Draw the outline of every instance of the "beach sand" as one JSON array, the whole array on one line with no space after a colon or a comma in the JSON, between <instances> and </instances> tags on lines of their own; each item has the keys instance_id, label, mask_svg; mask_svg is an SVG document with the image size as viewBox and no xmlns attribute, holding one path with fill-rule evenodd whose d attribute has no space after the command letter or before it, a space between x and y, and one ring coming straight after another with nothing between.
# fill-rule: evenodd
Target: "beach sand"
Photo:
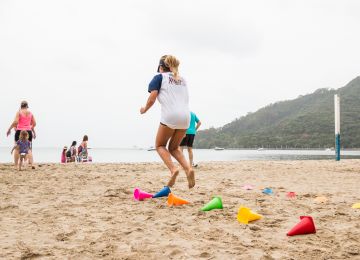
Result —
<instances>
[{"instance_id":1,"label":"beach sand","mask_svg":"<svg viewBox=\"0 0 360 260\"><path fill-rule=\"evenodd\" d=\"M119 164L40 164L33 170L18 172L7 164L0 164L0 259L28 259L38 257L42 259L350 259L360 259L360 209L351 209L352 204L360 202L360 160L343 160L339 162L331 161L252 161L200 163L196 171L196 187L189 191L184 171L180 173L172 192L176 195L190 201L189 205L168 208L165 197L136 202L133 198L133 189L137 187L152 193L159 191L167 182L169 174L163 164L153 163ZM309 215L313 217L317 230L316 234L289 237L285 234L298 222L301 215ZM245 225L238 222L236 216L241 204L264 216L262 219ZM224 209L205 212L198 211L214 194L222 197ZM273 188L274 195L264 195L260 190L265 187ZM297 199L287 199L286 194L289 190L297 193ZM325 196L329 200L322 204L313 200L318 196ZM242 189L245 184L255 185L253 190Z\"/></svg>"}]
</instances>

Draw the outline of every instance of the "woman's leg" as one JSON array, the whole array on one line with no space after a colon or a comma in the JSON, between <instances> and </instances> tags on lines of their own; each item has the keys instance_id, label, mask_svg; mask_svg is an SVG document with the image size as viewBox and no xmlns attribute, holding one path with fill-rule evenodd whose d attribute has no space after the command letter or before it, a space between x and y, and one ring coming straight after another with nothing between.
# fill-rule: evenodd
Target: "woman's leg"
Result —
<instances>
[{"instance_id":1,"label":"woman's leg","mask_svg":"<svg viewBox=\"0 0 360 260\"><path fill-rule=\"evenodd\" d=\"M169 148L168 148L170 153L179 163L182 166L186 173L188 181L189 187L190 188L194 187L195 185L195 181L194 172L190 165L185 158L180 148L180 144L185 134L186 130L181 129L177 130L176 129L170 140L169 144Z\"/></svg>"},{"instance_id":2,"label":"woman's leg","mask_svg":"<svg viewBox=\"0 0 360 260\"><path fill-rule=\"evenodd\" d=\"M160 124L157 134L155 143L156 149L159 155L163 161L170 171L171 173L171 178L168 184L171 188L174 184L179 171L172 161L170 152L166 149L166 144L167 146L168 141L172 136L175 130L172 129L166 126Z\"/></svg>"}]
</instances>

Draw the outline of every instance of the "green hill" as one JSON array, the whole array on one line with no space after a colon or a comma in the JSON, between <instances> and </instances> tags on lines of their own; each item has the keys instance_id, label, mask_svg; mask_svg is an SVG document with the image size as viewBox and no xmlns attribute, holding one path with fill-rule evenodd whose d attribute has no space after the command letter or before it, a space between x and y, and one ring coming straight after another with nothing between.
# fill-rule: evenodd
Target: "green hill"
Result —
<instances>
[{"instance_id":1,"label":"green hill","mask_svg":"<svg viewBox=\"0 0 360 260\"><path fill-rule=\"evenodd\" d=\"M234 121L219 128L212 128L205 130L199 131L195 140L195 148L212 148L217 146L227 148L256 148L260 147L269 148L319 148L334 147L334 94L340 95L341 139L341 146L345 148L360 148L360 77L357 77L344 87L337 89L318 89L314 93L298 97L294 100L282 101L267 106Z\"/></svg>"}]
</instances>

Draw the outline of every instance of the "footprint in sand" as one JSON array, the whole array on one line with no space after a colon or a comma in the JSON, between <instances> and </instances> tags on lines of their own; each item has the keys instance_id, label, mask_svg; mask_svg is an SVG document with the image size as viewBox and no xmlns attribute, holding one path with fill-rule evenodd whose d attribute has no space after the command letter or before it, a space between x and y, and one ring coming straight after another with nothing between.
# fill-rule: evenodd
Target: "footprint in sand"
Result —
<instances>
[{"instance_id":1,"label":"footprint in sand","mask_svg":"<svg viewBox=\"0 0 360 260\"><path fill-rule=\"evenodd\" d=\"M183 254L183 251L178 249L174 249L169 255L169 256L173 257L178 255Z\"/></svg>"},{"instance_id":2,"label":"footprint in sand","mask_svg":"<svg viewBox=\"0 0 360 260\"><path fill-rule=\"evenodd\" d=\"M199 257L204 258L209 258L211 256L210 253L206 252L202 252L199 256Z\"/></svg>"},{"instance_id":3,"label":"footprint in sand","mask_svg":"<svg viewBox=\"0 0 360 260\"><path fill-rule=\"evenodd\" d=\"M17 243L17 245L18 249L22 252L21 253L20 259L30 259L37 258L43 256L47 256L51 255L51 253L47 251L43 253L37 252L36 253L34 249L32 249L23 242L21 241Z\"/></svg>"},{"instance_id":4,"label":"footprint in sand","mask_svg":"<svg viewBox=\"0 0 360 260\"><path fill-rule=\"evenodd\" d=\"M127 190L124 188L121 188L117 189L109 189L105 191L104 197L120 197L124 195L122 194L128 195L132 193L131 191Z\"/></svg>"},{"instance_id":5,"label":"footprint in sand","mask_svg":"<svg viewBox=\"0 0 360 260\"><path fill-rule=\"evenodd\" d=\"M282 219L276 219L272 220L265 222L265 226L270 227L280 227L282 222L284 222L284 220Z\"/></svg>"},{"instance_id":6,"label":"footprint in sand","mask_svg":"<svg viewBox=\"0 0 360 260\"><path fill-rule=\"evenodd\" d=\"M134 231L128 230L130 231L123 231L122 233L126 235L128 235L132 233Z\"/></svg>"},{"instance_id":7,"label":"footprint in sand","mask_svg":"<svg viewBox=\"0 0 360 260\"><path fill-rule=\"evenodd\" d=\"M257 231L261 230L261 227L260 227L256 225L252 225L254 226L249 226L249 229L253 231Z\"/></svg>"},{"instance_id":8,"label":"footprint in sand","mask_svg":"<svg viewBox=\"0 0 360 260\"><path fill-rule=\"evenodd\" d=\"M55 238L56 238L57 241L68 241L70 238L72 236L77 233L76 232L75 230L67 233L61 233L57 234Z\"/></svg>"},{"instance_id":9,"label":"footprint in sand","mask_svg":"<svg viewBox=\"0 0 360 260\"><path fill-rule=\"evenodd\" d=\"M347 254L352 255L350 256L360 255L360 250L358 244L352 244L347 246L343 249L345 250Z\"/></svg>"}]
</instances>

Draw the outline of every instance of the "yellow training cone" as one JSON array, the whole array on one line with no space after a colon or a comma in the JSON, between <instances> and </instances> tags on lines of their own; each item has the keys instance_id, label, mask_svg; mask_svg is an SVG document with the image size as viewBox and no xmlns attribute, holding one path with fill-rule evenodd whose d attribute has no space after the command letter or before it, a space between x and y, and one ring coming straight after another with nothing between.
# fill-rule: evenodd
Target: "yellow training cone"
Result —
<instances>
[{"instance_id":1,"label":"yellow training cone","mask_svg":"<svg viewBox=\"0 0 360 260\"><path fill-rule=\"evenodd\" d=\"M243 207L241 206L239 209L237 217L238 221L244 224L247 224L252 221L257 220L262 218L262 215L256 213L251 211L249 208Z\"/></svg>"},{"instance_id":2,"label":"yellow training cone","mask_svg":"<svg viewBox=\"0 0 360 260\"><path fill-rule=\"evenodd\" d=\"M352 205L352 208L356 209L360 209L360 203L356 203Z\"/></svg>"}]
</instances>

